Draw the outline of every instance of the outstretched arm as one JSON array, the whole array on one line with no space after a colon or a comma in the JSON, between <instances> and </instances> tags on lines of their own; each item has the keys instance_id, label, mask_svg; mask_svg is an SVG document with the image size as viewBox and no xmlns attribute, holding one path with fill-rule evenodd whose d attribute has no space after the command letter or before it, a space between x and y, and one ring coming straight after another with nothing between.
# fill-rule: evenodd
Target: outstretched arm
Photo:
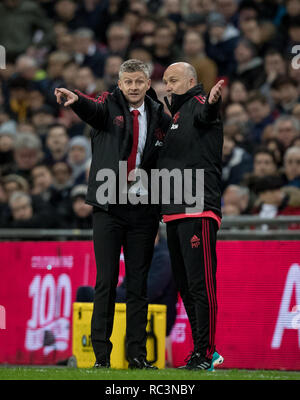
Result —
<instances>
[{"instance_id":1,"label":"outstretched arm","mask_svg":"<svg viewBox=\"0 0 300 400\"><path fill-rule=\"evenodd\" d=\"M103 123L104 117L104 104L102 101L101 103L94 99L84 95L79 92L76 93L67 89L63 88L56 88L54 93L56 97L58 104L64 104L65 107L70 106L75 113L84 121L96 129L100 129Z\"/></svg>"},{"instance_id":2,"label":"outstretched arm","mask_svg":"<svg viewBox=\"0 0 300 400\"><path fill-rule=\"evenodd\" d=\"M224 82L224 80L220 80L211 90L202 109L201 114L199 117L199 120L210 122L216 121L219 118L221 101L222 85Z\"/></svg>"}]
</instances>

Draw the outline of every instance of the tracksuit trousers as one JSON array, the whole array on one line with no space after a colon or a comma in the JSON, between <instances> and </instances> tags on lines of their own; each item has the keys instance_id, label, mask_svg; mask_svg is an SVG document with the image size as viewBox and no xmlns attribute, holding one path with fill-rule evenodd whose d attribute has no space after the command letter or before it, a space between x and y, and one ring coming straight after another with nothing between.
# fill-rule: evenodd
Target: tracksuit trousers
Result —
<instances>
[{"instance_id":1,"label":"tracksuit trousers","mask_svg":"<svg viewBox=\"0 0 300 400\"><path fill-rule=\"evenodd\" d=\"M147 278L153 254L155 238L158 230L159 216L157 210L150 205L134 205L129 204L111 206L108 212L95 208L93 215L93 236L94 248L97 270L93 311L91 325L91 338L94 351L97 361L109 360L112 348L111 337L113 326L115 306L116 289L118 281L120 254L123 245L127 286L126 290L127 296L126 302L127 306L126 317L126 350L128 359L139 357L146 357L146 331L148 306L147 289Z\"/></svg>"},{"instance_id":2,"label":"tracksuit trousers","mask_svg":"<svg viewBox=\"0 0 300 400\"><path fill-rule=\"evenodd\" d=\"M216 271L217 267L216 244L218 226L216 221L211 218L185 218L176 220L167 223L167 238L173 272L176 284L182 298L191 327L194 346L194 351L210 359L215 351L215 338L217 309L216 286Z\"/></svg>"}]
</instances>

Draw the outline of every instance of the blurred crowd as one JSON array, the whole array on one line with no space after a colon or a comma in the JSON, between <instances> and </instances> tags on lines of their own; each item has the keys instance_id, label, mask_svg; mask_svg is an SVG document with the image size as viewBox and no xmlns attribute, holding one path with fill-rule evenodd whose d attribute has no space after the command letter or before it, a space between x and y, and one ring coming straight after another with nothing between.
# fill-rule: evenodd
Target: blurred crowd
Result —
<instances>
[{"instance_id":1,"label":"blurred crowd","mask_svg":"<svg viewBox=\"0 0 300 400\"><path fill-rule=\"evenodd\" d=\"M151 71L152 85L161 101L166 94L162 78L166 66L177 61L187 61L193 65L206 92L220 79L224 79L222 113L224 128L222 191L223 215L258 215L271 218L277 215L300 215L300 0L77 0L1 0L0 5L0 43L6 50L6 66L0 70L0 227L61 228L91 228L91 207L84 202L91 159L89 135L90 129L70 109L57 105L54 93L56 87L76 88L94 98L104 91L112 91L117 83L120 65L128 58L137 58L147 63Z\"/></svg>"}]
</instances>

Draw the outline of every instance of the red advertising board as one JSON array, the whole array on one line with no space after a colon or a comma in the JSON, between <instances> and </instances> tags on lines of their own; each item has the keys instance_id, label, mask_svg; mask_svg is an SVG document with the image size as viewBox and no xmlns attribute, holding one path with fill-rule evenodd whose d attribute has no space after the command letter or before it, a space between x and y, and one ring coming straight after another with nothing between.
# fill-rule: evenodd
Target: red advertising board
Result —
<instances>
[{"instance_id":1,"label":"red advertising board","mask_svg":"<svg viewBox=\"0 0 300 400\"><path fill-rule=\"evenodd\" d=\"M295 241L219 241L217 249L218 259L217 281L218 315L216 339L217 349L225 358L224 368L252 368L300 370L300 244ZM0 242L1 262L0 301L0 363L21 364L54 364L69 357L72 353L71 345L72 341L72 304L75 300L77 287L84 285L95 285L95 263L92 242L87 241L79 242ZM174 366L182 365L187 354L192 348L190 328L183 305L179 300L177 307L177 319L171 334ZM121 258L120 267L120 282L124 274L124 266Z\"/></svg>"}]
</instances>

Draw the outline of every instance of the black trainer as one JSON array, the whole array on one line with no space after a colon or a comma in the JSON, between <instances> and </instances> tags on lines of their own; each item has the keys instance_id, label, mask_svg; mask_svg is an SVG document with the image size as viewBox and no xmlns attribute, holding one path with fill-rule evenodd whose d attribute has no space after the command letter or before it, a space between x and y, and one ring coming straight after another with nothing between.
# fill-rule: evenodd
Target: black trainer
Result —
<instances>
[{"instance_id":1,"label":"black trainer","mask_svg":"<svg viewBox=\"0 0 300 400\"><path fill-rule=\"evenodd\" d=\"M141 357L142 358L134 358L129 360L129 364L128 367L130 369L150 369L155 370L159 369L155 366L152 366L145 358Z\"/></svg>"},{"instance_id":2,"label":"black trainer","mask_svg":"<svg viewBox=\"0 0 300 400\"><path fill-rule=\"evenodd\" d=\"M110 368L110 362L106 360L99 360L101 361L96 361L94 365L94 368Z\"/></svg>"},{"instance_id":3,"label":"black trainer","mask_svg":"<svg viewBox=\"0 0 300 400\"><path fill-rule=\"evenodd\" d=\"M186 364L182 366L178 367L178 369L189 369L190 364L191 366L192 361L195 356L195 354L198 354L194 351L191 351L188 355L184 360L184 361Z\"/></svg>"},{"instance_id":4,"label":"black trainer","mask_svg":"<svg viewBox=\"0 0 300 400\"><path fill-rule=\"evenodd\" d=\"M199 353L193 352L186 366L186 369L193 370L207 370L211 368L212 360L209 359Z\"/></svg>"}]
</instances>

